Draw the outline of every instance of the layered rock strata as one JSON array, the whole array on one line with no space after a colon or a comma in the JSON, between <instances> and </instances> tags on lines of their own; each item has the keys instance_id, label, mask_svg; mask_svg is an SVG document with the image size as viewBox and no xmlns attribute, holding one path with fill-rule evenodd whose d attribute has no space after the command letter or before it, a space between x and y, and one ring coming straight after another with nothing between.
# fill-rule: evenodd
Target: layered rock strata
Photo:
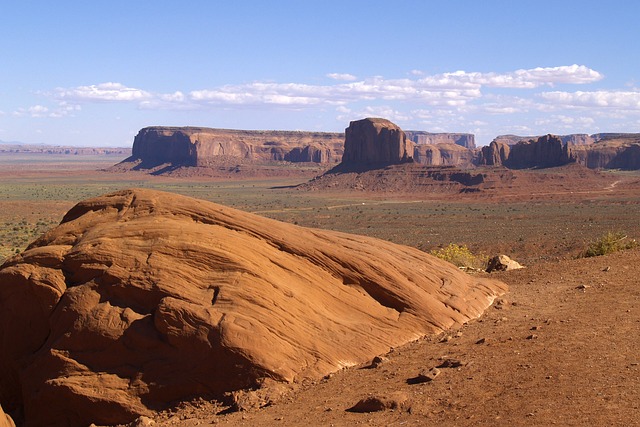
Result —
<instances>
[{"instance_id":1,"label":"layered rock strata","mask_svg":"<svg viewBox=\"0 0 640 427\"><path fill-rule=\"evenodd\" d=\"M418 145L429 144L455 144L470 149L476 149L475 138L474 134L460 133L434 133L422 131L405 131L406 137Z\"/></svg>"},{"instance_id":2,"label":"layered rock strata","mask_svg":"<svg viewBox=\"0 0 640 427\"><path fill-rule=\"evenodd\" d=\"M296 162L335 163L340 161L344 136L339 133L281 131L253 131L201 128L192 127L163 127L159 126L141 129L134 139L131 157L149 165L157 165L166 163L185 166L205 166L221 157L232 157L257 161L285 161Z\"/></svg>"},{"instance_id":3,"label":"layered rock strata","mask_svg":"<svg viewBox=\"0 0 640 427\"><path fill-rule=\"evenodd\" d=\"M379 166L405 163L413 160L413 143L407 139L405 133L396 125L388 120L380 118L368 118L350 122L350 126L345 131L344 155L341 163L346 166Z\"/></svg>"}]
</instances>

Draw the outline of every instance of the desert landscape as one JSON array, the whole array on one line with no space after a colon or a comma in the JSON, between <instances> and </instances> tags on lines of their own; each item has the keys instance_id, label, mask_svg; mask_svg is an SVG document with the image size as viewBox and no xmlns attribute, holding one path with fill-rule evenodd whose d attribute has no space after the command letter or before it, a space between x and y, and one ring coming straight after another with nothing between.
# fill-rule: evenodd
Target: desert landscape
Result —
<instances>
[{"instance_id":1,"label":"desert landscape","mask_svg":"<svg viewBox=\"0 0 640 427\"><path fill-rule=\"evenodd\" d=\"M497 137L489 146L476 148L472 135L406 132L386 119L371 118L352 121L344 134L159 127L141 129L130 149L68 152L64 149L11 147L0 152L0 214L2 218L0 284L0 405L10 417L0 425L192 426L201 425L638 425L640 394L640 268L638 261L640 182L637 133L582 136ZM526 268L488 273L484 271L490 257L505 254Z\"/></svg>"}]
</instances>

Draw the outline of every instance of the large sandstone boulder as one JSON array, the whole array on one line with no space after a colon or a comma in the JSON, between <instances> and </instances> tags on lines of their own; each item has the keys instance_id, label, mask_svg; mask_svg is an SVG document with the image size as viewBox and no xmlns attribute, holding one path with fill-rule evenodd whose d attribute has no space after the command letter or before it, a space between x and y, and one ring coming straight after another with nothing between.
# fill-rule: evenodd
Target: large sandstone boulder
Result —
<instances>
[{"instance_id":1,"label":"large sandstone boulder","mask_svg":"<svg viewBox=\"0 0 640 427\"><path fill-rule=\"evenodd\" d=\"M359 166L378 166L405 163L413 159L413 144L406 136L402 129L388 120L380 118L367 118L350 122L350 126L345 131L344 153L342 160L342 165Z\"/></svg>"},{"instance_id":2,"label":"large sandstone boulder","mask_svg":"<svg viewBox=\"0 0 640 427\"><path fill-rule=\"evenodd\" d=\"M294 226L203 201L167 193L140 189L123 191L81 202L67 213L62 222L0 268L0 402L6 410L23 412L27 426L54 425L72 426L125 423L186 399L197 397L220 398L225 392L258 386L264 378L285 382L320 377L349 365L362 363L399 345L463 323L480 315L507 287L499 281L465 275L451 265L418 250L367 237Z\"/></svg>"}]
</instances>

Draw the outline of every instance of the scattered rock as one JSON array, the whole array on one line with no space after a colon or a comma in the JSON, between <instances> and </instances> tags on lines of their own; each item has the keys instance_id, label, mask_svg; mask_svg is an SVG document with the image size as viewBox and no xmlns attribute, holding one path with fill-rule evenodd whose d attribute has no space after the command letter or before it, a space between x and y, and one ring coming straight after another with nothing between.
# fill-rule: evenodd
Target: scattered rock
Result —
<instances>
[{"instance_id":1,"label":"scattered rock","mask_svg":"<svg viewBox=\"0 0 640 427\"><path fill-rule=\"evenodd\" d=\"M445 343L450 341L454 338L450 335L444 335L440 340L439 342L441 343Z\"/></svg>"},{"instance_id":2,"label":"scattered rock","mask_svg":"<svg viewBox=\"0 0 640 427\"><path fill-rule=\"evenodd\" d=\"M432 369L422 371L415 377L408 379L406 383L413 384L417 384L429 382L433 381L441 372L438 368L430 368Z\"/></svg>"},{"instance_id":3,"label":"scattered rock","mask_svg":"<svg viewBox=\"0 0 640 427\"><path fill-rule=\"evenodd\" d=\"M589 288L592 286L582 284L578 286L577 285L576 289L584 291L587 291L585 290Z\"/></svg>"},{"instance_id":4,"label":"scattered rock","mask_svg":"<svg viewBox=\"0 0 640 427\"><path fill-rule=\"evenodd\" d=\"M601 271L606 272L610 271L611 267L609 266L606 267Z\"/></svg>"},{"instance_id":5,"label":"scattered rock","mask_svg":"<svg viewBox=\"0 0 640 427\"><path fill-rule=\"evenodd\" d=\"M350 412L363 413L377 412L387 410L391 410L406 409L408 406L408 396L402 392L394 392L386 396L370 396L362 399L353 406L346 410Z\"/></svg>"},{"instance_id":6,"label":"scattered rock","mask_svg":"<svg viewBox=\"0 0 640 427\"><path fill-rule=\"evenodd\" d=\"M483 344L487 341L486 340L485 338L482 338L478 340L477 339L476 344Z\"/></svg>"},{"instance_id":7,"label":"scattered rock","mask_svg":"<svg viewBox=\"0 0 640 427\"><path fill-rule=\"evenodd\" d=\"M535 334L531 334L526 337L527 340L531 340L536 339L539 337Z\"/></svg>"},{"instance_id":8,"label":"scattered rock","mask_svg":"<svg viewBox=\"0 0 640 427\"><path fill-rule=\"evenodd\" d=\"M493 257L489 261L485 272L502 271L507 271L524 268L521 264L513 260L506 255L501 254Z\"/></svg>"},{"instance_id":9,"label":"scattered rock","mask_svg":"<svg viewBox=\"0 0 640 427\"><path fill-rule=\"evenodd\" d=\"M383 356L376 356L366 368L372 368L370 369L376 368L389 361L389 359Z\"/></svg>"},{"instance_id":10,"label":"scattered rock","mask_svg":"<svg viewBox=\"0 0 640 427\"><path fill-rule=\"evenodd\" d=\"M131 427L147 427L151 426L155 424L154 420L150 418L145 416L142 416L137 419L131 425Z\"/></svg>"},{"instance_id":11,"label":"scattered rock","mask_svg":"<svg viewBox=\"0 0 640 427\"><path fill-rule=\"evenodd\" d=\"M467 362L462 361L458 359L451 358L447 358L443 360L441 364L436 367L439 368L455 368L462 367L467 365Z\"/></svg>"}]
</instances>

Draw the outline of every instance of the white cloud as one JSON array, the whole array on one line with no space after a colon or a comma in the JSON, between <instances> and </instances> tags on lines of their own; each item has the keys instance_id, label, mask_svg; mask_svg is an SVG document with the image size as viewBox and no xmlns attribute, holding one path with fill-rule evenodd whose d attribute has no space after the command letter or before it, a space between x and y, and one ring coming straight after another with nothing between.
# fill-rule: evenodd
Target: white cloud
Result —
<instances>
[{"instance_id":1,"label":"white cloud","mask_svg":"<svg viewBox=\"0 0 640 427\"><path fill-rule=\"evenodd\" d=\"M356 111L350 111L348 114L340 115L336 118L340 121L347 122L355 119L354 117L360 118L369 117L379 117L387 119L393 122L400 123L408 121L412 119L411 115L388 106L368 106Z\"/></svg>"},{"instance_id":2,"label":"white cloud","mask_svg":"<svg viewBox=\"0 0 640 427\"><path fill-rule=\"evenodd\" d=\"M578 129L591 128L595 125L595 119L591 117L580 116L574 117L575 116L559 115L553 115L547 118L538 119L534 122L536 126L543 126L547 127L552 126L559 127L567 129L571 129L578 128Z\"/></svg>"},{"instance_id":3,"label":"white cloud","mask_svg":"<svg viewBox=\"0 0 640 427\"><path fill-rule=\"evenodd\" d=\"M551 103L569 107L609 108L614 108L634 110L640 110L640 91L597 91L585 92L581 91L571 92L553 91L555 92L542 92L539 96L546 101Z\"/></svg>"},{"instance_id":4,"label":"white cloud","mask_svg":"<svg viewBox=\"0 0 640 427\"><path fill-rule=\"evenodd\" d=\"M330 73L325 76L327 77L335 80L346 81L352 81L357 80L357 77L351 74L345 73Z\"/></svg>"},{"instance_id":5,"label":"white cloud","mask_svg":"<svg viewBox=\"0 0 640 427\"><path fill-rule=\"evenodd\" d=\"M49 110L47 107L40 105L36 105L27 108L27 113L32 117L45 117L47 114Z\"/></svg>"},{"instance_id":6,"label":"white cloud","mask_svg":"<svg viewBox=\"0 0 640 427\"><path fill-rule=\"evenodd\" d=\"M186 94L180 91L169 93L155 93L113 82L70 88L57 88L53 94L55 98L79 103L88 102L133 102L145 109L201 109L210 106L276 106L300 108L323 105L342 105L362 101L389 101L415 103L433 107L462 108L483 97L482 88L502 88L527 89L564 83L580 84L593 82L602 78L601 74L583 65L565 66L519 70L508 73L484 73L460 71L433 75L425 75L415 70L411 72L412 78L386 79L380 75L358 80L351 74L331 73L327 76L340 82L327 85L314 85L292 82L288 83L256 82L195 90ZM497 112L505 113L510 110L498 107Z\"/></svg>"},{"instance_id":7,"label":"white cloud","mask_svg":"<svg viewBox=\"0 0 640 427\"><path fill-rule=\"evenodd\" d=\"M56 98L78 102L100 101L115 102L140 101L151 98L153 94L140 89L126 87L120 83L108 82L95 85L85 86L80 86L68 89L62 88L55 89L54 95Z\"/></svg>"}]
</instances>

